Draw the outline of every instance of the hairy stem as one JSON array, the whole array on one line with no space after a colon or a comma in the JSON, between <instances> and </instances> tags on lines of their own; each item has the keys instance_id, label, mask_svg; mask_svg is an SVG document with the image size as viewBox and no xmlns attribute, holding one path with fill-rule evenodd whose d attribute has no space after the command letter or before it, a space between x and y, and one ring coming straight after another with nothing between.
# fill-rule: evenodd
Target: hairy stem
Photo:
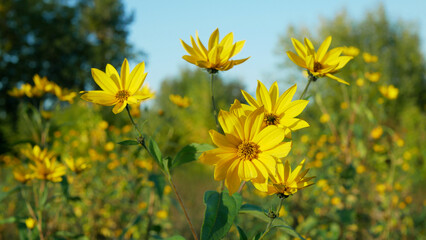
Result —
<instances>
[{"instance_id":1,"label":"hairy stem","mask_svg":"<svg viewBox=\"0 0 426 240\"><path fill-rule=\"evenodd\" d=\"M258 240L259 240L263 239L272 228L272 225L274 221L278 216L279 218L279 212L282 206L283 202L285 198L281 198L280 201L280 202L276 211L273 215L275 216L270 216L270 220L267 226L265 231Z\"/></svg>"}]
</instances>

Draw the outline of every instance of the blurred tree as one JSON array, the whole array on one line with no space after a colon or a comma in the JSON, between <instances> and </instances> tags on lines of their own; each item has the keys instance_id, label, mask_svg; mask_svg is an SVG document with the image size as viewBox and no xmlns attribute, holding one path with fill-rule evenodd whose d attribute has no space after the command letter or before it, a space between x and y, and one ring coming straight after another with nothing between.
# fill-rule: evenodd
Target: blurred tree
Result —
<instances>
[{"instance_id":1,"label":"blurred tree","mask_svg":"<svg viewBox=\"0 0 426 240\"><path fill-rule=\"evenodd\" d=\"M82 0L71 1L51 0L5 0L0 2L0 73L0 104L1 114L3 118L9 113L14 112L16 108L16 102L5 93L9 90L22 83L32 82L33 75L47 76L49 80L56 82L62 87L84 89L85 81L91 78L89 68L94 67L104 69L106 61L117 67L122 62L124 57L132 59L141 53L135 53L127 40L128 31L127 26L132 22L133 16L126 14L121 0L92 0L88 1Z\"/></svg>"}]
</instances>

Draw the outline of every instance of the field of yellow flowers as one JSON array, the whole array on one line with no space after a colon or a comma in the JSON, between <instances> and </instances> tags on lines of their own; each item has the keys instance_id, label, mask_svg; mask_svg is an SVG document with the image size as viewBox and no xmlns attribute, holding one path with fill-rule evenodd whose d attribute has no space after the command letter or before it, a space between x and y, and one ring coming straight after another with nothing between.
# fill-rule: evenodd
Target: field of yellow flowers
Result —
<instances>
[{"instance_id":1,"label":"field of yellow flowers","mask_svg":"<svg viewBox=\"0 0 426 240\"><path fill-rule=\"evenodd\" d=\"M282 53L297 67L301 77L286 88L281 83L258 80L255 93L243 88L232 94L225 93L227 85L220 79L229 71L238 71L238 66L251 58L234 59L244 46L245 41L235 41L232 31L221 38L217 28L207 41L196 36L180 42L187 53L183 59L201 69L194 72L186 72L187 86L195 86L194 96L181 85L169 86L174 92L165 96L152 92L144 61L131 70L126 58L120 67L105 63L105 69L92 68L91 75L99 89L88 91L81 89L76 92L63 88L46 76L34 75L33 84L25 84L9 91L9 95L20 99L16 128L4 130L12 137L9 152L0 156L0 239L203 239L425 239L426 202L423 188L425 171L424 162L425 114L419 109L397 109L395 104L400 98L399 89L381 78L380 69L374 68L381 57L354 46L335 46L331 35L314 44L309 38L287 40L293 46ZM394 122L398 110L411 116ZM164 99L161 103L148 105L148 101L157 97Z\"/></svg>"}]
</instances>

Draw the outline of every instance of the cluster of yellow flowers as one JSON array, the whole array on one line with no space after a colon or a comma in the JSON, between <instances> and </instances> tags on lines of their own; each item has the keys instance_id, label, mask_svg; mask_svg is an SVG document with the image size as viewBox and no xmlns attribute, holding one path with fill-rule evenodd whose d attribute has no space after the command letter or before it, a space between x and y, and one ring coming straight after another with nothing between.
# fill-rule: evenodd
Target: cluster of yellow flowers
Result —
<instances>
[{"instance_id":1,"label":"cluster of yellow flowers","mask_svg":"<svg viewBox=\"0 0 426 240\"><path fill-rule=\"evenodd\" d=\"M33 78L34 86L28 83L24 84L18 89L16 87L9 91L8 92L9 95L15 97L21 97L26 96L30 98L36 97L39 98L48 93L54 94L60 101L66 101L73 104L73 100L77 93L69 90L65 88L62 88L55 83L50 81L45 77L41 78L37 73Z\"/></svg>"},{"instance_id":2,"label":"cluster of yellow flowers","mask_svg":"<svg viewBox=\"0 0 426 240\"><path fill-rule=\"evenodd\" d=\"M183 96L171 94L169 97L170 101L177 106L181 108L187 108L190 104L190 100L187 96L181 97Z\"/></svg>"}]
</instances>

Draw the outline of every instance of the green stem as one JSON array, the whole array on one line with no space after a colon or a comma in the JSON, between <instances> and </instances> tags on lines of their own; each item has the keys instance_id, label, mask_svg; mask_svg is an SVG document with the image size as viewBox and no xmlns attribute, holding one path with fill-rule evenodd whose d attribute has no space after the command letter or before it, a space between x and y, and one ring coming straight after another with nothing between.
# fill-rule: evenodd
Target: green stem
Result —
<instances>
[{"instance_id":1,"label":"green stem","mask_svg":"<svg viewBox=\"0 0 426 240\"><path fill-rule=\"evenodd\" d=\"M218 132L222 132L221 128L218 121L218 115L215 102L214 91L214 87L215 73L210 73L211 85L211 95L213 110L214 117L216 125L217 130Z\"/></svg>"},{"instance_id":2,"label":"green stem","mask_svg":"<svg viewBox=\"0 0 426 240\"><path fill-rule=\"evenodd\" d=\"M317 78L314 76L308 71L309 78L308 76L308 78L309 80L302 93L300 97L299 96L299 100L302 99L303 99L303 97L307 91L312 81L316 81Z\"/></svg>"},{"instance_id":3,"label":"green stem","mask_svg":"<svg viewBox=\"0 0 426 240\"><path fill-rule=\"evenodd\" d=\"M139 129L137 125L134 121L130 113L130 111L128 105L126 105L126 109L129 117L136 130L137 130L140 136L142 136L142 133Z\"/></svg>"},{"instance_id":4,"label":"green stem","mask_svg":"<svg viewBox=\"0 0 426 240\"><path fill-rule=\"evenodd\" d=\"M270 216L270 220L267 226L265 231L258 240L259 240L263 239L272 228L272 225L274 221L278 216L279 218L279 213L282 206L283 202L285 198L282 198L281 197L280 202L277 209L275 213L273 213L273 216Z\"/></svg>"}]
</instances>

